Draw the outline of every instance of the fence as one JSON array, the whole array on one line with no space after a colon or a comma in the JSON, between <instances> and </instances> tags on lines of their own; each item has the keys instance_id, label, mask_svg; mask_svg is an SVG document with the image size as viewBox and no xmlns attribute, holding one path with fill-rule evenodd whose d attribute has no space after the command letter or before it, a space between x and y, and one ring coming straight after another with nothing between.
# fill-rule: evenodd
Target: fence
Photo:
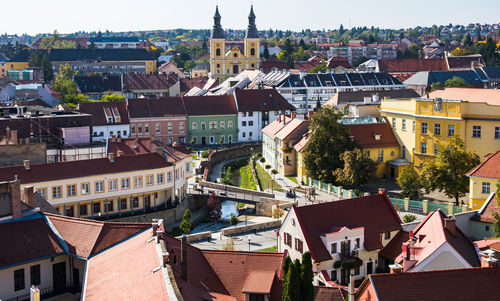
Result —
<instances>
[{"instance_id":1,"label":"fence","mask_svg":"<svg viewBox=\"0 0 500 301\"><path fill-rule=\"evenodd\" d=\"M425 200L413 200L388 197L397 211L406 212L411 212L421 214L426 214L437 209L441 210L449 215L461 213L468 210L465 205L464 207L457 206L452 203L443 203ZM358 195L352 190L343 189L343 186L336 186L332 184L323 182L307 177L306 180L307 185L312 186L320 190L336 196L340 199L346 198L357 197L362 195Z\"/></svg>"}]
</instances>

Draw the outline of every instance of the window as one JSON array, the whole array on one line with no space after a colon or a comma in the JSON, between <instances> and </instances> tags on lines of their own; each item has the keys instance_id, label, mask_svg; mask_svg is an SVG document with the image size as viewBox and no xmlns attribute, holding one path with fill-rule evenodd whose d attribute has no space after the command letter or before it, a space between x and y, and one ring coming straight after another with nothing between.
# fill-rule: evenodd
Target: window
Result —
<instances>
[{"instance_id":1,"label":"window","mask_svg":"<svg viewBox=\"0 0 500 301\"><path fill-rule=\"evenodd\" d=\"M40 188L36 190L43 198L47 199L47 189L45 188Z\"/></svg>"},{"instance_id":2,"label":"window","mask_svg":"<svg viewBox=\"0 0 500 301\"><path fill-rule=\"evenodd\" d=\"M292 245L292 241L291 243L292 238L291 235L285 232L284 235L284 244L289 246L290 248Z\"/></svg>"},{"instance_id":3,"label":"window","mask_svg":"<svg viewBox=\"0 0 500 301\"><path fill-rule=\"evenodd\" d=\"M95 214L99 214L101 210L100 205L101 205L99 201L98 203L94 203L93 206L93 213Z\"/></svg>"},{"instance_id":4,"label":"window","mask_svg":"<svg viewBox=\"0 0 500 301\"><path fill-rule=\"evenodd\" d=\"M187 173L188 172L190 171L190 163L185 163L185 167Z\"/></svg>"},{"instance_id":5,"label":"window","mask_svg":"<svg viewBox=\"0 0 500 301\"><path fill-rule=\"evenodd\" d=\"M482 193L485 194L490 194L490 183L488 182L482 182Z\"/></svg>"},{"instance_id":6,"label":"window","mask_svg":"<svg viewBox=\"0 0 500 301\"><path fill-rule=\"evenodd\" d=\"M383 149L381 150L379 150L378 153L377 161L379 162L383 162L384 158L384 156Z\"/></svg>"},{"instance_id":7,"label":"window","mask_svg":"<svg viewBox=\"0 0 500 301\"><path fill-rule=\"evenodd\" d=\"M79 214L82 215L86 215L88 214L87 209L87 204L83 204L79 205Z\"/></svg>"},{"instance_id":8,"label":"window","mask_svg":"<svg viewBox=\"0 0 500 301\"><path fill-rule=\"evenodd\" d=\"M247 122L246 121L242 121L242 126L246 126L247 124Z\"/></svg>"},{"instance_id":9,"label":"window","mask_svg":"<svg viewBox=\"0 0 500 301\"><path fill-rule=\"evenodd\" d=\"M244 117L246 117L246 112L241 112L241 116Z\"/></svg>"},{"instance_id":10,"label":"window","mask_svg":"<svg viewBox=\"0 0 500 301\"><path fill-rule=\"evenodd\" d=\"M383 236L385 236L385 240L387 240L391 239L391 232L389 231L384 233L386 234Z\"/></svg>"},{"instance_id":11,"label":"window","mask_svg":"<svg viewBox=\"0 0 500 301\"><path fill-rule=\"evenodd\" d=\"M14 270L14 290L17 291L21 290L25 288L25 282L24 269L17 269L19 270Z\"/></svg>"},{"instance_id":12,"label":"window","mask_svg":"<svg viewBox=\"0 0 500 301\"><path fill-rule=\"evenodd\" d=\"M455 132L455 128L454 125L448 125L448 137L450 137L454 136Z\"/></svg>"},{"instance_id":13,"label":"window","mask_svg":"<svg viewBox=\"0 0 500 301\"><path fill-rule=\"evenodd\" d=\"M205 122L201 122L201 130L206 130L206 123Z\"/></svg>"},{"instance_id":14,"label":"window","mask_svg":"<svg viewBox=\"0 0 500 301\"><path fill-rule=\"evenodd\" d=\"M427 134L427 123L425 122L424 121L421 125L421 130L422 134Z\"/></svg>"},{"instance_id":15,"label":"window","mask_svg":"<svg viewBox=\"0 0 500 301\"><path fill-rule=\"evenodd\" d=\"M364 154L365 152L365 157L369 158L370 156L370 151L365 151Z\"/></svg>"},{"instance_id":16,"label":"window","mask_svg":"<svg viewBox=\"0 0 500 301\"><path fill-rule=\"evenodd\" d=\"M396 129L396 118L392 118L392 125L393 129Z\"/></svg>"},{"instance_id":17,"label":"window","mask_svg":"<svg viewBox=\"0 0 500 301\"><path fill-rule=\"evenodd\" d=\"M209 124L209 128L210 130L217 129L217 123L219 122L215 121L210 121Z\"/></svg>"},{"instance_id":18,"label":"window","mask_svg":"<svg viewBox=\"0 0 500 301\"><path fill-rule=\"evenodd\" d=\"M169 183L172 182L172 172L168 172L167 175L167 180Z\"/></svg>"},{"instance_id":19,"label":"window","mask_svg":"<svg viewBox=\"0 0 500 301\"><path fill-rule=\"evenodd\" d=\"M354 271L354 275L359 275L360 273L360 267L358 266L356 267L355 267Z\"/></svg>"},{"instance_id":20,"label":"window","mask_svg":"<svg viewBox=\"0 0 500 301\"><path fill-rule=\"evenodd\" d=\"M104 182L102 181L97 181L99 182L95 182L95 191L96 193L103 192L104 192Z\"/></svg>"},{"instance_id":21,"label":"window","mask_svg":"<svg viewBox=\"0 0 500 301\"><path fill-rule=\"evenodd\" d=\"M209 138L210 144L214 144L215 140L213 136L210 136Z\"/></svg>"},{"instance_id":22,"label":"window","mask_svg":"<svg viewBox=\"0 0 500 301\"><path fill-rule=\"evenodd\" d=\"M81 184L81 188L82 192L81 190L82 195L86 195L90 193L90 184L88 183L83 183Z\"/></svg>"},{"instance_id":23,"label":"window","mask_svg":"<svg viewBox=\"0 0 500 301\"><path fill-rule=\"evenodd\" d=\"M242 137L245 138L246 136L246 132L242 132Z\"/></svg>"},{"instance_id":24,"label":"window","mask_svg":"<svg viewBox=\"0 0 500 301\"><path fill-rule=\"evenodd\" d=\"M52 188L52 198L61 198L62 196L62 190L61 186L56 186Z\"/></svg>"},{"instance_id":25,"label":"window","mask_svg":"<svg viewBox=\"0 0 500 301\"><path fill-rule=\"evenodd\" d=\"M251 48L250 53L251 56L255 56L255 48Z\"/></svg>"},{"instance_id":26,"label":"window","mask_svg":"<svg viewBox=\"0 0 500 301\"><path fill-rule=\"evenodd\" d=\"M232 141L232 135L228 135L228 142L231 143Z\"/></svg>"},{"instance_id":27,"label":"window","mask_svg":"<svg viewBox=\"0 0 500 301\"><path fill-rule=\"evenodd\" d=\"M253 112L248 112L248 116L251 117L253 117Z\"/></svg>"},{"instance_id":28,"label":"window","mask_svg":"<svg viewBox=\"0 0 500 301\"><path fill-rule=\"evenodd\" d=\"M149 134L149 124L145 124L144 126L144 130L145 134Z\"/></svg>"},{"instance_id":29,"label":"window","mask_svg":"<svg viewBox=\"0 0 500 301\"><path fill-rule=\"evenodd\" d=\"M153 185L153 175L150 175L146 176L146 185L150 186Z\"/></svg>"},{"instance_id":30,"label":"window","mask_svg":"<svg viewBox=\"0 0 500 301\"><path fill-rule=\"evenodd\" d=\"M134 177L134 187L142 187L142 176L138 176L140 177Z\"/></svg>"},{"instance_id":31,"label":"window","mask_svg":"<svg viewBox=\"0 0 500 301\"><path fill-rule=\"evenodd\" d=\"M436 136L440 136L441 134L441 125L439 124L435 124L434 127L434 135Z\"/></svg>"},{"instance_id":32,"label":"window","mask_svg":"<svg viewBox=\"0 0 500 301\"><path fill-rule=\"evenodd\" d=\"M110 180L108 186L109 184L109 191L116 191L117 189L117 180Z\"/></svg>"},{"instance_id":33,"label":"window","mask_svg":"<svg viewBox=\"0 0 500 301\"><path fill-rule=\"evenodd\" d=\"M130 178L124 178L122 179L121 180L121 188L124 189L129 189L130 187Z\"/></svg>"},{"instance_id":34,"label":"window","mask_svg":"<svg viewBox=\"0 0 500 301\"><path fill-rule=\"evenodd\" d=\"M402 119L402 130L405 131L406 131L406 119Z\"/></svg>"},{"instance_id":35,"label":"window","mask_svg":"<svg viewBox=\"0 0 500 301\"><path fill-rule=\"evenodd\" d=\"M67 188L67 195L68 197L75 196L76 196L76 185L74 184L70 185L68 185Z\"/></svg>"},{"instance_id":36,"label":"window","mask_svg":"<svg viewBox=\"0 0 500 301\"><path fill-rule=\"evenodd\" d=\"M120 210L126 210L127 208L127 199L120 199L119 201L120 205L118 206L120 206Z\"/></svg>"},{"instance_id":37,"label":"window","mask_svg":"<svg viewBox=\"0 0 500 301\"><path fill-rule=\"evenodd\" d=\"M133 197L132 200L132 208L138 208L139 206L139 201L138 197Z\"/></svg>"},{"instance_id":38,"label":"window","mask_svg":"<svg viewBox=\"0 0 500 301\"><path fill-rule=\"evenodd\" d=\"M192 122L192 130L197 130L197 122Z\"/></svg>"},{"instance_id":39,"label":"window","mask_svg":"<svg viewBox=\"0 0 500 301\"><path fill-rule=\"evenodd\" d=\"M220 121L219 127L221 128L219 129L225 129L225 121Z\"/></svg>"},{"instance_id":40,"label":"window","mask_svg":"<svg viewBox=\"0 0 500 301\"><path fill-rule=\"evenodd\" d=\"M402 146L402 158L405 159L406 157L406 147L404 146Z\"/></svg>"},{"instance_id":41,"label":"window","mask_svg":"<svg viewBox=\"0 0 500 301\"><path fill-rule=\"evenodd\" d=\"M168 122L167 127L168 132L171 133L172 131L172 123L170 122Z\"/></svg>"},{"instance_id":42,"label":"window","mask_svg":"<svg viewBox=\"0 0 500 301\"><path fill-rule=\"evenodd\" d=\"M500 139L500 127L495 127L495 131L494 136L495 139Z\"/></svg>"},{"instance_id":43,"label":"window","mask_svg":"<svg viewBox=\"0 0 500 301\"><path fill-rule=\"evenodd\" d=\"M427 150L427 147L426 142L422 142L421 145L421 152L422 154L426 154Z\"/></svg>"},{"instance_id":44,"label":"window","mask_svg":"<svg viewBox=\"0 0 500 301\"><path fill-rule=\"evenodd\" d=\"M164 174L162 173L158 174L157 175L157 184L164 184Z\"/></svg>"},{"instance_id":45,"label":"window","mask_svg":"<svg viewBox=\"0 0 500 301\"><path fill-rule=\"evenodd\" d=\"M161 129L160 123L156 123L155 128L156 135L157 134L159 134Z\"/></svg>"},{"instance_id":46,"label":"window","mask_svg":"<svg viewBox=\"0 0 500 301\"><path fill-rule=\"evenodd\" d=\"M253 121L249 121L248 124L249 126L253 126Z\"/></svg>"},{"instance_id":47,"label":"window","mask_svg":"<svg viewBox=\"0 0 500 301\"><path fill-rule=\"evenodd\" d=\"M341 252L340 252L343 257L347 257L351 256L350 245L350 240L344 240L346 241L341 241Z\"/></svg>"},{"instance_id":48,"label":"window","mask_svg":"<svg viewBox=\"0 0 500 301\"><path fill-rule=\"evenodd\" d=\"M40 264L36 264L38 265L31 266L30 269L30 285L40 285L41 281L40 272Z\"/></svg>"},{"instance_id":49,"label":"window","mask_svg":"<svg viewBox=\"0 0 500 301\"><path fill-rule=\"evenodd\" d=\"M331 254L336 254L337 252L337 243L331 243Z\"/></svg>"},{"instance_id":50,"label":"window","mask_svg":"<svg viewBox=\"0 0 500 301\"><path fill-rule=\"evenodd\" d=\"M131 133L134 134L136 133L136 127L133 123L131 126Z\"/></svg>"},{"instance_id":51,"label":"window","mask_svg":"<svg viewBox=\"0 0 500 301\"><path fill-rule=\"evenodd\" d=\"M232 121L228 121L228 129L232 129L233 128L233 124Z\"/></svg>"},{"instance_id":52,"label":"window","mask_svg":"<svg viewBox=\"0 0 500 301\"><path fill-rule=\"evenodd\" d=\"M331 280L335 282L336 280L337 282L337 270L332 270L331 273Z\"/></svg>"},{"instance_id":53,"label":"window","mask_svg":"<svg viewBox=\"0 0 500 301\"><path fill-rule=\"evenodd\" d=\"M137 126L137 130L138 134L142 134L142 124L138 124Z\"/></svg>"},{"instance_id":54,"label":"window","mask_svg":"<svg viewBox=\"0 0 500 301\"><path fill-rule=\"evenodd\" d=\"M295 250L301 253L303 253L303 244L302 240L298 239L300 238L295 238Z\"/></svg>"},{"instance_id":55,"label":"window","mask_svg":"<svg viewBox=\"0 0 500 301\"><path fill-rule=\"evenodd\" d=\"M359 249L360 247L360 238L356 238L355 241L355 247L354 245L355 249Z\"/></svg>"},{"instance_id":56,"label":"window","mask_svg":"<svg viewBox=\"0 0 500 301\"><path fill-rule=\"evenodd\" d=\"M179 130L181 133L184 132L184 122L180 122L179 125Z\"/></svg>"},{"instance_id":57,"label":"window","mask_svg":"<svg viewBox=\"0 0 500 301\"><path fill-rule=\"evenodd\" d=\"M105 205L106 212L113 212L114 210L114 208L113 201L107 201L106 200Z\"/></svg>"},{"instance_id":58,"label":"window","mask_svg":"<svg viewBox=\"0 0 500 301\"><path fill-rule=\"evenodd\" d=\"M67 206L65 210L64 215L67 216L73 217L74 215L74 206Z\"/></svg>"},{"instance_id":59,"label":"window","mask_svg":"<svg viewBox=\"0 0 500 301\"><path fill-rule=\"evenodd\" d=\"M473 138L481 138L481 126L473 126L472 135Z\"/></svg>"},{"instance_id":60,"label":"window","mask_svg":"<svg viewBox=\"0 0 500 301\"><path fill-rule=\"evenodd\" d=\"M221 50L222 49L218 48L216 50L216 56L220 56L221 54Z\"/></svg>"}]
</instances>

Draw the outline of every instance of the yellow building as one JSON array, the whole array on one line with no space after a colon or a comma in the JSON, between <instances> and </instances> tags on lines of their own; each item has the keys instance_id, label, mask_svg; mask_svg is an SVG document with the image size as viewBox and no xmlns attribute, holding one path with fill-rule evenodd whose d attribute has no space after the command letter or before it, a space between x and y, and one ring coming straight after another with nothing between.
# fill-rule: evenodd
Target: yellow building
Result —
<instances>
[{"instance_id":1,"label":"yellow building","mask_svg":"<svg viewBox=\"0 0 500 301\"><path fill-rule=\"evenodd\" d=\"M31 164L26 160L24 165L0 167L0 181L18 178L21 183L21 189L31 186L38 192L55 208L63 215L81 217L118 216L122 214L127 214L172 208L183 199L187 191L187 176L191 173L187 163L174 164L169 162L158 153L149 153L139 155L117 156L111 154L107 158L55 163Z\"/></svg>"},{"instance_id":2,"label":"yellow building","mask_svg":"<svg viewBox=\"0 0 500 301\"><path fill-rule=\"evenodd\" d=\"M500 179L500 149L494 153L487 155L485 161L466 174L470 178L469 197L469 206L473 211L481 208L491 194L491 193L496 191L496 186Z\"/></svg>"},{"instance_id":3,"label":"yellow building","mask_svg":"<svg viewBox=\"0 0 500 301\"><path fill-rule=\"evenodd\" d=\"M214 24L211 35L210 44L210 64L211 76L216 77L221 77L238 74L242 71L248 69L260 69L260 41L257 29L255 23L255 16L252 5L249 17L249 23L244 40L243 42L231 41L227 41L220 22L221 18L217 6L214 18Z\"/></svg>"},{"instance_id":4,"label":"yellow building","mask_svg":"<svg viewBox=\"0 0 500 301\"><path fill-rule=\"evenodd\" d=\"M464 141L466 149L475 151L482 158L487 154L500 149L500 105L477 101L452 100L437 98L419 99L392 99L382 100L380 109L381 115L387 118L401 146L401 158L409 160L417 167L422 167L425 161L436 156L439 143L447 142L449 137L457 135Z\"/></svg>"}]
</instances>

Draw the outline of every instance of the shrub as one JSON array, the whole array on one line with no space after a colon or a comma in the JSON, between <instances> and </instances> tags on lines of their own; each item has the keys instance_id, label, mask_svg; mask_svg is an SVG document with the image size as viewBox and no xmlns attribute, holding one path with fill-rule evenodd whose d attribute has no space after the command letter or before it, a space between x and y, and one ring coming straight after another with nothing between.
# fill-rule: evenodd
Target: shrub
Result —
<instances>
[{"instance_id":1,"label":"shrub","mask_svg":"<svg viewBox=\"0 0 500 301\"><path fill-rule=\"evenodd\" d=\"M277 219L281 218L284 214L284 210L281 207L277 206L273 209L272 213L272 217L276 219Z\"/></svg>"},{"instance_id":2,"label":"shrub","mask_svg":"<svg viewBox=\"0 0 500 301\"><path fill-rule=\"evenodd\" d=\"M191 145L194 145L196 143L195 139L192 139L190 142Z\"/></svg>"},{"instance_id":3,"label":"shrub","mask_svg":"<svg viewBox=\"0 0 500 301\"><path fill-rule=\"evenodd\" d=\"M209 154L208 150L204 150L203 152L202 150L201 157L203 158L207 158Z\"/></svg>"},{"instance_id":4,"label":"shrub","mask_svg":"<svg viewBox=\"0 0 500 301\"><path fill-rule=\"evenodd\" d=\"M267 164L266 166L265 164L265 169L270 169L271 167L271 165Z\"/></svg>"},{"instance_id":5,"label":"shrub","mask_svg":"<svg viewBox=\"0 0 500 301\"><path fill-rule=\"evenodd\" d=\"M403 223L410 223L416 220L418 218L415 215L411 214L407 214L403 216Z\"/></svg>"},{"instance_id":6,"label":"shrub","mask_svg":"<svg viewBox=\"0 0 500 301\"><path fill-rule=\"evenodd\" d=\"M234 251L234 241L232 239L228 238L226 241L226 242L223 246L223 250L228 251Z\"/></svg>"},{"instance_id":7,"label":"shrub","mask_svg":"<svg viewBox=\"0 0 500 301\"><path fill-rule=\"evenodd\" d=\"M261 163L264 163L266 161L264 157L261 157L260 160Z\"/></svg>"},{"instance_id":8,"label":"shrub","mask_svg":"<svg viewBox=\"0 0 500 301\"><path fill-rule=\"evenodd\" d=\"M200 182L200 178L198 175L195 179L195 183L199 183Z\"/></svg>"}]
</instances>

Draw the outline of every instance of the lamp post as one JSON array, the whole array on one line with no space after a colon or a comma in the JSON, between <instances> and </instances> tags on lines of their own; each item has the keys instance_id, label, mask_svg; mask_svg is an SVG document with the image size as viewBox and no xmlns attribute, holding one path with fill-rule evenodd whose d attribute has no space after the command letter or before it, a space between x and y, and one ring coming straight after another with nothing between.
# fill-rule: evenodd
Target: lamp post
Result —
<instances>
[{"instance_id":1,"label":"lamp post","mask_svg":"<svg viewBox=\"0 0 500 301\"><path fill-rule=\"evenodd\" d=\"M251 237L249 234L248 239L248 249L250 252L250 247Z\"/></svg>"}]
</instances>

